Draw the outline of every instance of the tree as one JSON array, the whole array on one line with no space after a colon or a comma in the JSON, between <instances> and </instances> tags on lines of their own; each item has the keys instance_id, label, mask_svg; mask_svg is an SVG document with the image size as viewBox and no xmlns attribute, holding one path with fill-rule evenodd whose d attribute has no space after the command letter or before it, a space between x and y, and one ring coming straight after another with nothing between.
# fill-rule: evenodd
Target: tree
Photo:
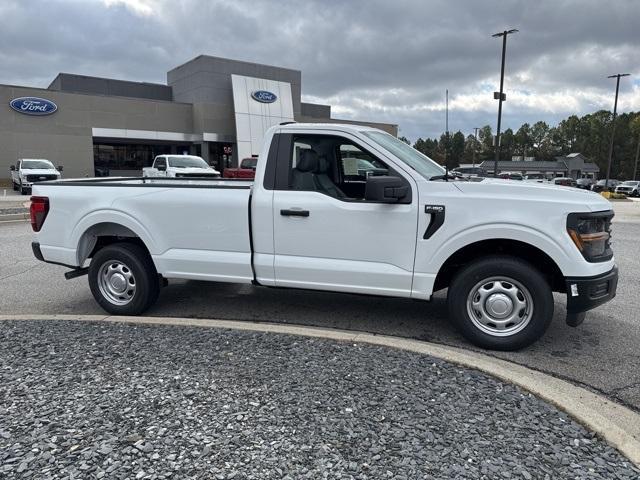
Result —
<instances>
[{"instance_id":1,"label":"tree","mask_svg":"<svg viewBox=\"0 0 640 480\"><path fill-rule=\"evenodd\" d=\"M404 136L400 136L402 137L399 137L399 141L400 140L404 142L408 145L410 145L410 141Z\"/></svg>"},{"instance_id":2,"label":"tree","mask_svg":"<svg viewBox=\"0 0 640 480\"><path fill-rule=\"evenodd\" d=\"M524 123L518 130L515 135L515 140L517 147L515 150L519 156L526 157L530 147L532 143L531 136L530 126L528 123Z\"/></svg>"}]
</instances>

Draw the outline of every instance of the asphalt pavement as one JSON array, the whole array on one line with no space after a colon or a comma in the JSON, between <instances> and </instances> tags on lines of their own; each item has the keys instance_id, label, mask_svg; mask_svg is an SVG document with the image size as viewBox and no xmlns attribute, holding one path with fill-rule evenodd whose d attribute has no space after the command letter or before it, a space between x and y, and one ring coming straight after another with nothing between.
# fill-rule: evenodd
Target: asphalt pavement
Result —
<instances>
[{"instance_id":1,"label":"asphalt pavement","mask_svg":"<svg viewBox=\"0 0 640 480\"><path fill-rule=\"evenodd\" d=\"M577 328L568 327L565 323L564 295L557 295L555 318L545 336L533 346L518 352L492 354L587 386L635 409L640 410L640 257L640 202L613 203L617 214L613 228L614 251L620 268L618 295L613 301L588 314L584 324ZM404 299L257 287L189 281L173 281L162 291L159 301L147 314L154 316L195 317L278 322L340 328L407 337L473 349L453 328L447 320L445 296L441 292L429 303ZM63 278L64 267L41 263L34 259L30 248L31 232L28 222L0 224L0 314L104 314L93 300L85 276L68 281Z\"/></svg>"},{"instance_id":2,"label":"asphalt pavement","mask_svg":"<svg viewBox=\"0 0 640 480\"><path fill-rule=\"evenodd\" d=\"M199 479L404 479L427 478L466 479L638 479L640 471L612 447L565 414L529 393L482 373L421 354L377 345L270 333L181 326L123 324L45 320L41 321L0 321L0 477L51 479Z\"/></svg>"}]
</instances>

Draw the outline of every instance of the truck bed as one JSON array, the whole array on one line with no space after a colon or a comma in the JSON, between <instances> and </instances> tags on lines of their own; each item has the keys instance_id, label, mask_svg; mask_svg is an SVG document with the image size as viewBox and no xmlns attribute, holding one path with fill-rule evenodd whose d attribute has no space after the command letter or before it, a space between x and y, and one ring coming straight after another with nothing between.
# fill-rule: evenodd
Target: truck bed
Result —
<instances>
[{"instance_id":1,"label":"truck bed","mask_svg":"<svg viewBox=\"0 0 640 480\"><path fill-rule=\"evenodd\" d=\"M41 183L34 186L33 195L49 197L50 210L46 221L37 236L44 259L73 267L83 266L86 262L85 251L97 229L106 229L115 224L124 226L143 241L149 250L159 273L169 278L183 278L244 283L252 280L249 216L249 201L252 182L220 179L145 178L110 178L76 179Z\"/></svg>"}]
</instances>

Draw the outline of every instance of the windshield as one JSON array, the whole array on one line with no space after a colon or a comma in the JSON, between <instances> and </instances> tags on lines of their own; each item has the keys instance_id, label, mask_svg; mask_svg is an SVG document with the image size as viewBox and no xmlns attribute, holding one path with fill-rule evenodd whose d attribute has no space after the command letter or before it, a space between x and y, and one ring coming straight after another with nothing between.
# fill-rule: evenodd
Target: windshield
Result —
<instances>
[{"instance_id":1,"label":"windshield","mask_svg":"<svg viewBox=\"0 0 640 480\"><path fill-rule=\"evenodd\" d=\"M640 184L640 181L627 181L623 182L623 185L630 186L635 186L639 184Z\"/></svg>"},{"instance_id":2,"label":"windshield","mask_svg":"<svg viewBox=\"0 0 640 480\"><path fill-rule=\"evenodd\" d=\"M53 164L47 160L23 160L21 168L24 169L54 169Z\"/></svg>"},{"instance_id":3,"label":"windshield","mask_svg":"<svg viewBox=\"0 0 640 480\"><path fill-rule=\"evenodd\" d=\"M428 180L431 177L445 174L445 169L432 160L404 142L389 134L378 131L362 131L363 134L377 144L395 156L404 163Z\"/></svg>"},{"instance_id":4,"label":"windshield","mask_svg":"<svg viewBox=\"0 0 640 480\"><path fill-rule=\"evenodd\" d=\"M241 164L241 168L248 169L255 169L257 165L257 158L247 158L242 160Z\"/></svg>"},{"instance_id":5,"label":"windshield","mask_svg":"<svg viewBox=\"0 0 640 480\"><path fill-rule=\"evenodd\" d=\"M207 164L203 159L199 157L181 156L172 156L168 158L170 167L179 168L195 167L202 168L210 168Z\"/></svg>"}]
</instances>

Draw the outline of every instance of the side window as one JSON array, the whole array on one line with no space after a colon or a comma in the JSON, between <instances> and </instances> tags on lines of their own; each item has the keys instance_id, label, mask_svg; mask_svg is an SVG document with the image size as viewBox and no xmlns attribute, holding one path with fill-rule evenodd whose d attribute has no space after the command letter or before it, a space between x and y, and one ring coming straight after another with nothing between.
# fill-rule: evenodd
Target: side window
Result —
<instances>
[{"instance_id":1,"label":"side window","mask_svg":"<svg viewBox=\"0 0 640 480\"><path fill-rule=\"evenodd\" d=\"M387 165L369 152L344 137L324 135L293 135L289 145L286 189L291 190L319 192L344 201L364 201L367 178L371 176L379 176L396 175Z\"/></svg>"},{"instance_id":2,"label":"side window","mask_svg":"<svg viewBox=\"0 0 640 480\"><path fill-rule=\"evenodd\" d=\"M162 157L160 157L156 159L155 164L155 168L166 167L167 163L166 158Z\"/></svg>"}]
</instances>

